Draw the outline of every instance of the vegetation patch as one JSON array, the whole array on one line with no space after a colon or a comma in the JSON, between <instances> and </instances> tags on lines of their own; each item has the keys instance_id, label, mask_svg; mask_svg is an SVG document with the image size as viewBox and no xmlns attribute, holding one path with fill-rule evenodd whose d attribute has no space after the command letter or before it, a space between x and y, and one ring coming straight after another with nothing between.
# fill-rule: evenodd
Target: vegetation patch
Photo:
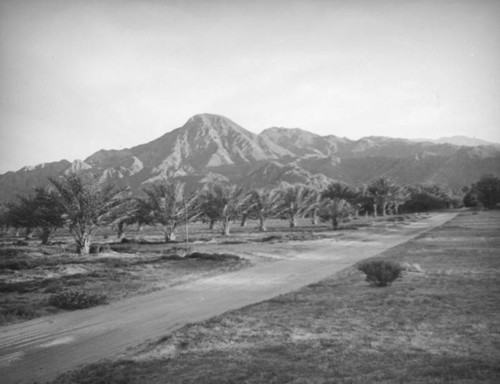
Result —
<instances>
[{"instance_id":1,"label":"vegetation patch","mask_svg":"<svg viewBox=\"0 0 500 384\"><path fill-rule=\"evenodd\" d=\"M224 260L238 261L242 259L238 256L230 254L208 253L198 252L194 252L187 255L186 258L197 259L207 260L214 261L226 261Z\"/></svg>"},{"instance_id":2,"label":"vegetation patch","mask_svg":"<svg viewBox=\"0 0 500 384\"><path fill-rule=\"evenodd\" d=\"M74 289L76 290L67 290L60 293L52 296L49 301L50 305L52 305L58 308L69 310L73 310L89 308L103 304L107 302L107 296L103 294Z\"/></svg>"},{"instance_id":3,"label":"vegetation patch","mask_svg":"<svg viewBox=\"0 0 500 384\"><path fill-rule=\"evenodd\" d=\"M394 281L402 276L403 269L404 268L397 263L387 260L369 260L359 264L358 269L363 272L366 276L366 281L375 286L380 287L385 287L389 285Z\"/></svg>"}]
</instances>

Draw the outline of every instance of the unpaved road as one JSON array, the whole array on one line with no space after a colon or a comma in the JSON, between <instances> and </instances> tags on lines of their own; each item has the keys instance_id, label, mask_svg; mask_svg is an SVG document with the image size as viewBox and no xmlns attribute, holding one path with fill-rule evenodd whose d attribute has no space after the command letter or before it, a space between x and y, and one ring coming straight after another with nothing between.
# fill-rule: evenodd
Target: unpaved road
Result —
<instances>
[{"instance_id":1,"label":"unpaved road","mask_svg":"<svg viewBox=\"0 0 500 384\"><path fill-rule=\"evenodd\" d=\"M351 241L321 240L317 242L317 248L313 251L235 272L202 279L142 296L135 297L105 306L41 318L0 328L0 383L27 383L52 379L59 373L108 357L113 357L148 340L155 340L190 322L200 321L227 311L268 299L323 279L365 258L373 256L442 224L454 217L456 213L440 213L421 221L401 226L397 230L381 235L368 235L361 240Z\"/></svg>"}]
</instances>

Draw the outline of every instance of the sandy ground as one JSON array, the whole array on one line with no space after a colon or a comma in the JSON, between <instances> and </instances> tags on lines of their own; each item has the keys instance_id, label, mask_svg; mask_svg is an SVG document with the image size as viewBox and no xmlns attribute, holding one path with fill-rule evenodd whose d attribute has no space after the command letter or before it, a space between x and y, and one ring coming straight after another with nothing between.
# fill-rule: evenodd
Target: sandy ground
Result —
<instances>
[{"instance_id":1,"label":"sandy ground","mask_svg":"<svg viewBox=\"0 0 500 384\"><path fill-rule=\"evenodd\" d=\"M363 259L374 256L392 247L407 241L453 218L456 213L439 213L424 220L400 226L382 235L369 234L341 240L333 239L302 243L294 242L292 251L277 257L273 263L263 263L250 268L213 277L205 278L145 295L128 299L105 306L46 317L0 328L0 378L3 383L27 383L52 379L58 374L104 358L112 358L142 343L160 338L188 323L200 321L230 310L265 300L323 279ZM266 253L265 247L259 246L256 255ZM267 253L273 253L270 245ZM247 247L243 247L248 255Z\"/></svg>"}]
</instances>

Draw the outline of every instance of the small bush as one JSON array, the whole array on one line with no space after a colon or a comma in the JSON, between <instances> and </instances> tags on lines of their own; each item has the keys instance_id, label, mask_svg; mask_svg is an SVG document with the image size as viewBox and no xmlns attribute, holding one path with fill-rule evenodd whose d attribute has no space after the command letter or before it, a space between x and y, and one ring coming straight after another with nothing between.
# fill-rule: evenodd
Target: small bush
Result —
<instances>
[{"instance_id":1,"label":"small bush","mask_svg":"<svg viewBox=\"0 0 500 384\"><path fill-rule=\"evenodd\" d=\"M105 252L109 252L112 250L110 245L106 243L104 244L93 244L90 246L89 253L92 254L96 254Z\"/></svg>"},{"instance_id":2,"label":"small bush","mask_svg":"<svg viewBox=\"0 0 500 384\"><path fill-rule=\"evenodd\" d=\"M215 261L224 261L229 260L236 261L240 260L240 257L230 254L207 253L200 252L196 252L186 255L186 258Z\"/></svg>"},{"instance_id":3,"label":"small bush","mask_svg":"<svg viewBox=\"0 0 500 384\"><path fill-rule=\"evenodd\" d=\"M366 281L375 286L380 287L384 287L389 285L398 278L402 276L403 268L398 264L390 261L380 260L373 260L364 262L358 265L358 270L364 272L366 276Z\"/></svg>"},{"instance_id":4,"label":"small bush","mask_svg":"<svg viewBox=\"0 0 500 384\"><path fill-rule=\"evenodd\" d=\"M68 290L58 294L52 296L49 302L52 305L59 308L71 310L82 309L88 308L103 304L107 301L107 296L103 294L94 293L81 290Z\"/></svg>"},{"instance_id":5,"label":"small bush","mask_svg":"<svg viewBox=\"0 0 500 384\"><path fill-rule=\"evenodd\" d=\"M21 270L29 269L32 266L25 260L12 260L10 261L0 262L0 269Z\"/></svg>"}]
</instances>

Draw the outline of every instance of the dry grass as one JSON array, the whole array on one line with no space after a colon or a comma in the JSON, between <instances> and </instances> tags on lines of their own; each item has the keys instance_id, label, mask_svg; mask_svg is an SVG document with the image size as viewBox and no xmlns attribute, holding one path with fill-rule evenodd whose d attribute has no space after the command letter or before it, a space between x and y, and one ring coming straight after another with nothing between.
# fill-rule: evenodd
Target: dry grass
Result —
<instances>
[{"instance_id":1,"label":"dry grass","mask_svg":"<svg viewBox=\"0 0 500 384\"><path fill-rule=\"evenodd\" d=\"M461 215L451 222L415 240L392 249L379 256L412 266L402 279L385 288L375 288L365 283L363 274L353 267L331 278L286 295L219 316L202 323L189 325L136 353L120 360L91 365L58 378L57 383L324 383L500 383L500 238L500 211Z\"/></svg>"}]
</instances>

